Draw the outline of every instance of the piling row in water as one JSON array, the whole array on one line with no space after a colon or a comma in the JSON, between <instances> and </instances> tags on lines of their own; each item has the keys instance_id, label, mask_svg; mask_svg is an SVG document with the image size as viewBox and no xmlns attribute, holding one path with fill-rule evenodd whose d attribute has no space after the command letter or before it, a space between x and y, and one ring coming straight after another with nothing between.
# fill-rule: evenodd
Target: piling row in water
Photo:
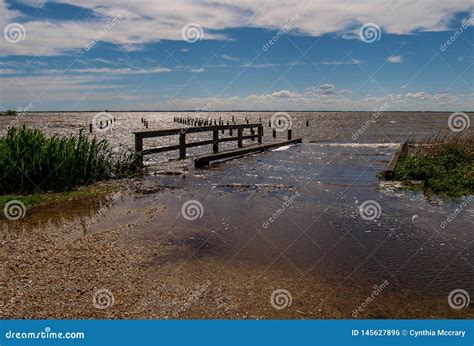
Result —
<instances>
[{"instance_id":1,"label":"piling row in water","mask_svg":"<svg viewBox=\"0 0 474 346\"><path fill-rule=\"evenodd\" d=\"M174 117L173 120L176 123L197 127L204 126L232 124L237 124L233 115L231 121L224 121L221 116L217 119L204 118L192 117ZM251 120L247 117L244 118L245 123L249 124ZM260 124L262 122L262 118L260 116L259 120Z\"/></svg>"},{"instance_id":2,"label":"piling row in water","mask_svg":"<svg viewBox=\"0 0 474 346\"><path fill-rule=\"evenodd\" d=\"M106 121L100 120L98 124L99 125L98 127L100 130L108 128L110 125L116 121L116 119L114 116L113 118L109 120L110 119L104 120ZM94 127L92 123L90 123L89 126L89 133L92 133L93 131L93 127ZM96 125L97 127L97 124Z\"/></svg>"},{"instance_id":3,"label":"piling row in water","mask_svg":"<svg viewBox=\"0 0 474 346\"><path fill-rule=\"evenodd\" d=\"M173 121L180 124L192 126L197 127L205 126L218 125L225 125L225 123L220 116L219 119L198 118L192 117L175 117L174 116ZM232 120L232 124L236 124L233 117ZM227 125L229 125L231 121L226 121Z\"/></svg>"}]
</instances>

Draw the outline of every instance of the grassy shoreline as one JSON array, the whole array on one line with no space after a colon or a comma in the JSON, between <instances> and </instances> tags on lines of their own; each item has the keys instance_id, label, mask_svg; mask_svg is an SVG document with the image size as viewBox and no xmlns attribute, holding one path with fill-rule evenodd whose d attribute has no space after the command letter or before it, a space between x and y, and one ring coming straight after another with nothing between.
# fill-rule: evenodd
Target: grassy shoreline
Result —
<instances>
[{"instance_id":1,"label":"grassy shoreline","mask_svg":"<svg viewBox=\"0 0 474 346\"><path fill-rule=\"evenodd\" d=\"M457 197L474 194L474 140L466 138L460 135L455 135L443 133L437 133L420 142L409 141L402 152L395 167L393 179L397 181L407 182L414 181L423 181L425 191L448 197Z\"/></svg>"},{"instance_id":2,"label":"grassy shoreline","mask_svg":"<svg viewBox=\"0 0 474 346\"><path fill-rule=\"evenodd\" d=\"M0 138L0 165L4 171L0 184L0 195L18 194L24 195L46 191L57 192L66 192L101 181L131 176L140 172L135 153L131 151L115 154L107 141L88 137L81 131L78 135L60 136L54 135L50 137L46 136L42 131L30 129L24 126L20 128L10 128L5 136Z\"/></svg>"},{"instance_id":3,"label":"grassy shoreline","mask_svg":"<svg viewBox=\"0 0 474 346\"><path fill-rule=\"evenodd\" d=\"M19 201L27 208L31 208L44 207L52 204L82 200L92 197L100 198L121 190L120 186L115 182L108 182L106 183L103 182L81 187L73 190L62 192L45 192L21 195L15 194L0 195L0 207L2 210L9 201ZM4 215L2 214L0 218Z\"/></svg>"}]
</instances>

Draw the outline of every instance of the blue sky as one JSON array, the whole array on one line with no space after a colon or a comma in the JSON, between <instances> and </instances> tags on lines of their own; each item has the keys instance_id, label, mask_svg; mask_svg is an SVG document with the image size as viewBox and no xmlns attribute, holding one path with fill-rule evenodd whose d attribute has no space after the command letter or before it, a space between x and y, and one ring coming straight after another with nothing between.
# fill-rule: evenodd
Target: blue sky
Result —
<instances>
[{"instance_id":1,"label":"blue sky","mask_svg":"<svg viewBox=\"0 0 474 346\"><path fill-rule=\"evenodd\" d=\"M32 110L127 110L131 109L190 110L375 110L381 107L391 110L426 110L471 111L474 107L474 21L472 1L459 0L391 1L239 1L134 1L46 1L40 0L8 1L0 0L0 26L3 32L0 48L0 109L17 109L32 104Z\"/></svg>"}]
</instances>

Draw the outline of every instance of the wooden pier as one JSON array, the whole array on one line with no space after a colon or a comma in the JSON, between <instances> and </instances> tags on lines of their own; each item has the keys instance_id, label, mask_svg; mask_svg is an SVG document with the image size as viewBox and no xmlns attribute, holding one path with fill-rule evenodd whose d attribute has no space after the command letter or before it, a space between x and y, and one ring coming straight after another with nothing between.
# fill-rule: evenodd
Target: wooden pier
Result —
<instances>
[{"instance_id":1,"label":"wooden pier","mask_svg":"<svg viewBox=\"0 0 474 346\"><path fill-rule=\"evenodd\" d=\"M212 145L212 151L214 156L202 156L196 159L195 163L196 167L202 167L217 159L243 155L249 153L261 151L271 148L296 143L301 143L301 139L292 140L291 135L291 130L288 130L288 141L266 144L262 145L263 131L263 125L260 123L246 124L224 124L220 118L216 122L223 125L214 125L202 126L200 121L195 124L190 122L189 125L198 127L190 127L169 129L152 131L144 131L134 132L135 140L135 150L138 155L139 164L143 166L143 156L163 152L178 150L180 159L186 159L186 149L188 148L208 145ZM165 136L178 136L178 144L169 146L144 149L144 140L148 138L164 137ZM193 142L187 142L187 134L201 133L212 132L212 139ZM236 141L238 149L224 151L219 153L219 143ZM243 141L247 139L253 141L257 140L257 145L243 147ZM228 130L228 136L218 136L225 133ZM249 135L243 132L249 130ZM234 135L234 130L237 135Z\"/></svg>"}]
</instances>

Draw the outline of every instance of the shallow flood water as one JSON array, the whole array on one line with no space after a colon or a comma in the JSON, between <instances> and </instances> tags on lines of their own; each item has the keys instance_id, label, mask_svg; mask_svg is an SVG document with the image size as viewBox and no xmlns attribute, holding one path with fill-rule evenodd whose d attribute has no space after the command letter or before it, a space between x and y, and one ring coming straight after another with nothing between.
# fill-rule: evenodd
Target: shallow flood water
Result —
<instances>
[{"instance_id":1,"label":"shallow flood water","mask_svg":"<svg viewBox=\"0 0 474 346\"><path fill-rule=\"evenodd\" d=\"M426 293L445 294L457 287L474 288L472 263L473 259L472 243L474 239L471 216L466 212L442 229L440 225L457 205L438 201L428 201L421 192L395 191L379 188L376 173L386 166L395 148L391 146L359 148L313 144L303 144L281 151L275 151L224 163L209 170L203 175L190 175L185 178L167 178L167 182L184 187L186 194L178 197L172 194L156 198L168 206L169 220L161 218L146 231L146 236L156 236L162 223L168 221L175 231L169 236L173 241L186 243L189 251L184 258L190 255L198 257L205 263L207 256L219 256L231 261L241 260L258 263L270 269L281 266L291 269L305 276L321 269L360 283L385 280ZM192 221L187 220L180 215L182 204L188 200L198 200L202 205L202 217ZM373 220L362 219L359 206L366 201L375 201L380 207L379 216ZM153 177L149 179L163 182L160 177ZM189 228L206 231L191 232Z\"/></svg>"},{"instance_id":2,"label":"shallow flood water","mask_svg":"<svg viewBox=\"0 0 474 346\"><path fill-rule=\"evenodd\" d=\"M148 265L152 271L171 264L176 268L189 265L197 271L211 268L214 276L231 278L236 267L253 267L258 275L251 279L256 282L271 272L286 273L292 277L307 279L316 278L323 273L332 280L330 292L341 286L354 286L369 294L374 284L389 280L392 289L410 290L421 297L445 296L454 289L474 290L473 269L474 257L471 206L451 221L446 222L449 215L467 199L445 200L424 196L421 191L411 191L381 186L376 175L386 167L399 142L411 137L422 137L436 129L445 127L448 114L393 112L383 116L381 123L371 126L355 142L350 136L370 117L370 113L310 113L310 128L305 126L308 113L295 114L293 137L303 136L304 143L228 161L200 170L193 169L190 160L170 160L164 165L155 163L176 157L175 152L149 157L150 174L145 179L150 186L160 187L137 196L130 192L117 199L92 223L86 223L103 207L105 200L69 214L70 218L48 226L47 220L55 217L43 214L44 223L40 227L47 231L65 223L74 224L73 238L130 224L138 225L129 236L129 241L153 246L158 243L170 244L179 250L160 255ZM112 129L97 135L132 148L132 130L144 130L140 123L141 115L151 120L149 129L175 127L172 119L176 114L116 113L117 120ZM45 130L49 133L75 133L91 114L54 115L38 114L27 120L28 124ZM263 117L267 123L271 113L237 113L236 117L251 117L251 122ZM176 175L152 174L163 169L181 173ZM266 127L264 142L273 141ZM183 207L188 201L194 209L186 211ZM208 151L201 148L190 154ZM302 292L299 297L304 303L305 296ZM228 113L213 115L231 117ZM367 204L369 209L360 209Z\"/></svg>"}]
</instances>

